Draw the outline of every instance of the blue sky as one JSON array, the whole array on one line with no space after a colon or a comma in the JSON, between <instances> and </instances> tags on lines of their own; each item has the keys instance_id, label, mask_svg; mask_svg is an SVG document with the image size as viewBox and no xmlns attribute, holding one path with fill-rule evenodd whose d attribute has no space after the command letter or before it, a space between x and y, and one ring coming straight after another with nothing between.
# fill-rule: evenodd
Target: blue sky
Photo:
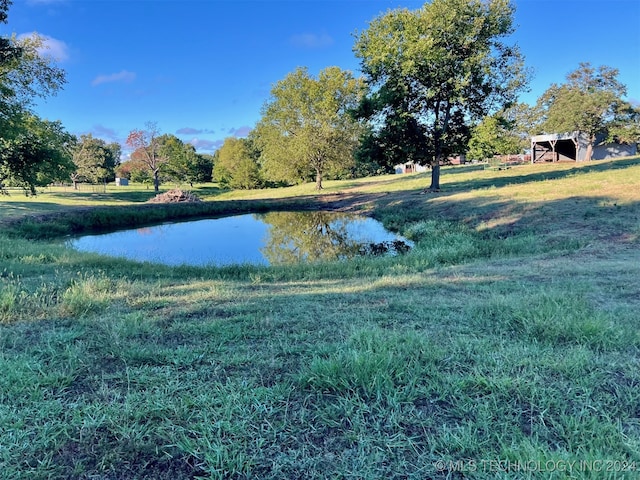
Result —
<instances>
[{"instance_id":1,"label":"blue sky","mask_svg":"<svg viewBox=\"0 0 640 480\"><path fill-rule=\"evenodd\" d=\"M367 29L368 22L387 10L402 7L417 9L425 2L410 0L13 0L7 25L0 25L0 34L28 34L34 31L47 38L50 52L67 73L67 84L57 96L38 102L35 110L43 119L60 120L68 131L77 135L88 133L105 140L123 142L130 130L144 127L146 122L156 122L162 133L170 133L195 145L199 152L212 153L227 136L245 136L260 118L260 112L272 85L300 66L306 66L313 75L332 64L359 74L359 64L352 51L355 32ZM520 47L535 77L521 100L531 104L553 83L563 83L565 76L582 62L619 68L619 80L628 86L628 99L640 102L640 0L514 0L516 31L511 41Z\"/></svg>"}]
</instances>

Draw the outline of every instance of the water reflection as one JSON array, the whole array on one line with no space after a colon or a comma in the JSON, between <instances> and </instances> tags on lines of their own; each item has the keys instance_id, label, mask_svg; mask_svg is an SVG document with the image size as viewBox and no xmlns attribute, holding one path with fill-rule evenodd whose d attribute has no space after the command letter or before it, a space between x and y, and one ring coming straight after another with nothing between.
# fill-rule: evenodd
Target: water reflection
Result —
<instances>
[{"instance_id":1,"label":"water reflection","mask_svg":"<svg viewBox=\"0 0 640 480\"><path fill-rule=\"evenodd\" d=\"M369 218L328 212L274 212L265 214L245 215L161 225L105 234L80 237L69 242L73 248L141 261L150 261L171 265L215 265L219 266L241 263L271 265L353 258L358 255L376 255L405 253L410 247L409 242L385 230L381 223Z\"/></svg>"}]
</instances>

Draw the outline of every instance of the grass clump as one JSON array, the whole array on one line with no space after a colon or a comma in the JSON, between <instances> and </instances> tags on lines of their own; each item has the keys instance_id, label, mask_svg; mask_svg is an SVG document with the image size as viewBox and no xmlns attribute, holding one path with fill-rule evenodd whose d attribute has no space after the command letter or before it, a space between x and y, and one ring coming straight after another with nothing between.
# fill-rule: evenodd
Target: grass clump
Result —
<instances>
[{"instance_id":1,"label":"grass clump","mask_svg":"<svg viewBox=\"0 0 640 480\"><path fill-rule=\"evenodd\" d=\"M322 392L343 393L351 393L378 399L394 397L396 401L412 401L416 385L427 380L434 370L437 370L438 350L436 345L415 335L402 333L391 332L377 328L356 331L340 350L325 358L321 357L314 359L300 378L302 385Z\"/></svg>"},{"instance_id":2,"label":"grass clump","mask_svg":"<svg viewBox=\"0 0 640 480\"><path fill-rule=\"evenodd\" d=\"M545 343L559 347L570 345L584 345L595 350L634 348L640 347L640 338L633 322L621 318L615 319L608 313L593 307L582 297L573 293L542 292L536 295L523 296L520 292L493 298L479 305L474 305L471 315L475 320L473 325L500 335L511 337L526 338L533 342Z\"/></svg>"}]
</instances>

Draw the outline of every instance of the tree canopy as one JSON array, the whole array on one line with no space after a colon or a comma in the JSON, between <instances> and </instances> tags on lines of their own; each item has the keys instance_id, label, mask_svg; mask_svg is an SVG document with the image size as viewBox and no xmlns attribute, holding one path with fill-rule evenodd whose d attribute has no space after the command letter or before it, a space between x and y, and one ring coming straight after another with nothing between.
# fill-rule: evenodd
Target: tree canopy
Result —
<instances>
[{"instance_id":1,"label":"tree canopy","mask_svg":"<svg viewBox=\"0 0 640 480\"><path fill-rule=\"evenodd\" d=\"M503 41L512 31L513 7L509 0L434 0L415 11L400 9L390 11L373 20L368 29L357 34L354 51L359 59L370 88L366 103L360 110L360 114L371 120L382 141L395 143L400 155L407 154L409 159L433 166L430 189L439 190L440 165L452 154L459 153L466 147L472 123L514 101L517 93L526 83L527 77L522 58L517 47L508 45ZM405 131L411 133L402 139Z\"/></svg>"},{"instance_id":2,"label":"tree canopy","mask_svg":"<svg viewBox=\"0 0 640 480\"><path fill-rule=\"evenodd\" d=\"M467 156L472 159L481 160L491 158L495 155L519 154L522 149L522 141L514 131L511 123L502 114L494 114L486 117L477 125L473 128L471 138L468 147Z\"/></svg>"},{"instance_id":3,"label":"tree canopy","mask_svg":"<svg viewBox=\"0 0 640 480\"><path fill-rule=\"evenodd\" d=\"M77 188L77 182L82 181L86 181L94 183L104 182L114 177L116 168L120 161L121 148L119 144L115 142L108 144L102 139L95 138L90 134L86 135L81 135L80 140L73 150L73 162L76 168L70 176L75 188Z\"/></svg>"},{"instance_id":4,"label":"tree canopy","mask_svg":"<svg viewBox=\"0 0 640 480\"><path fill-rule=\"evenodd\" d=\"M625 123L624 118L633 122L636 110L622 99L626 94L626 88L617 78L619 70L606 66L593 68L590 63L581 63L579 67L567 75L565 84L560 85L554 84L539 98L537 106L541 121L541 129L547 133L562 133L579 132L587 135L589 142L585 160L590 160L597 137L607 138L611 128L624 132L624 128L619 128Z\"/></svg>"},{"instance_id":5,"label":"tree canopy","mask_svg":"<svg viewBox=\"0 0 640 480\"><path fill-rule=\"evenodd\" d=\"M35 34L18 40L15 35L8 37L0 36L0 190L7 181L24 188L26 193L35 194L37 186L45 184L49 181L67 178L72 167L70 149L74 138L66 132L60 123L41 120L30 109L35 98L53 95L60 90L65 82L65 72L54 64L52 58L39 55L39 50L43 45L43 39ZM9 0L0 0L0 23L6 23L8 7L12 4Z\"/></svg>"},{"instance_id":6,"label":"tree canopy","mask_svg":"<svg viewBox=\"0 0 640 480\"><path fill-rule=\"evenodd\" d=\"M250 140L246 139L231 137L227 137L218 152L213 172L215 180L225 187L244 189L256 188L261 184L259 167L256 161L257 156L254 152Z\"/></svg>"},{"instance_id":7,"label":"tree canopy","mask_svg":"<svg viewBox=\"0 0 640 480\"><path fill-rule=\"evenodd\" d=\"M62 181L68 179L70 174L75 168L72 161L72 151L76 138L65 131L60 122L45 121L34 115L25 111L21 115L12 117L15 122L9 122L0 136L0 190L6 181L10 181L13 185L23 187L26 193L35 195L37 186L43 186L55 181Z\"/></svg>"},{"instance_id":8,"label":"tree canopy","mask_svg":"<svg viewBox=\"0 0 640 480\"><path fill-rule=\"evenodd\" d=\"M160 150L159 130L156 122L147 122L145 130L139 129L135 129L130 132L126 140L126 144L134 150L131 156L132 160L140 162L146 166L152 174L155 193L159 192L160 178L160 171L163 165L167 163L167 158L160 155Z\"/></svg>"},{"instance_id":9,"label":"tree canopy","mask_svg":"<svg viewBox=\"0 0 640 480\"><path fill-rule=\"evenodd\" d=\"M306 68L298 68L276 84L271 91L271 97L263 107L263 115L255 130L256 146L261 151L260 161L265 175L269 180L300 183L308 180L311 175L315 175L316 188L321 190L323 178L326 174L349 169L353 164L355 150L363 127L349 113L358 105L364 89L363 81L337 67L328 67L320 72L317 78L312 77Z\"/></svg>"},{"instance_id":10,"label":"tree canopy","mask_svg":"<svg viewBox=\"0 0 640 480\"><path fill-rule=\"evenodd\" d=\"M187 182L191 184L195 182L210 181L212 177L212 170L213 166L210 160L197 153L193 145L184 142L174 135L170 134L165 134L158 137L159 146L158 151L159 156L164 160L162 171L162 176L167 179L179 183Z\"/></svg>"}]
</instances>

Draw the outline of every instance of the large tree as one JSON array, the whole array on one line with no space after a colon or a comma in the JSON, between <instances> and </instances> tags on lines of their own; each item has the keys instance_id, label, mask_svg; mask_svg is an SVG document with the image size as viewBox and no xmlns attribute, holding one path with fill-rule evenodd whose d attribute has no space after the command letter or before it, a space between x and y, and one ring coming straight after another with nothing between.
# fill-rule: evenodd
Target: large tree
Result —
<instances>
[{"instance_id":1,"label":"large tree","mask_svg":"<svg viewBox=\"0 0 640 480\"><path fill-rule=\"evenodd\" d=\"M29 112L24 112L19 116L14 116L0 136L0 191L6 183L24 188L25 193L35 195L37 186L43 186L55 181L62 181L68 179L70 174L75 168L72 161L72 150L76 140L74 136L65 131L60 122L52 122L43 120Z\"/></svg>"},{"instance_id":2,"label":"large tree","mask_svg":"<svg viewBox=\"0 0 640 480\"><path fill-rule=\"evenodd\" d=\"M264 175L270 180L300 183L309 180L310 176L315 175L316 189L321 189L324 176L329 172L349 169L354 161L354 152L363 128L349 112L356 107L362 95L364 86L362 80L356 78L349 72L336 67L328 67L320 72L317 78L312 77L306 68L298 68L276 84L271 91L271 97L263 108L262 117L256 128L255 136Z\"/></svg>"},{"instance_id":3,"label":"large tree","mask_svg":"<svg viewBox=\"0 0 640 480\"><path fill-rule=\"evenodd\" d=\"M102 139L95 138L90 134L86 135L81 135L80 140L76 146L73 153L73 162L76 167L70 177L76 190L78 181L86 181L94 183L106 182L115 176L115 168L119 165L120 159L121 148L119 144L115 142L108 144Z\"/></svg>"},{"instance_id":4,"label":"large tree","mask_svg":"<svg viewBox=\"0 0 640 480\"><path fill-rule=\"evenodd\" d=\"M48 122L40 119L31 112L30 108L37 97L45 97L56 94L65 82L65 72L56 65L50 57L40 55L39 51L44 45L42 38L35 34L18 40L15 35L8 37L0 35L0 184L7 181L23 186L26 192L35 194L35 188L48 178L58 179L58 174L69 167L69 146L72 138L64 130L59 122ZM0 0L0 23L6 23L10 0ZM62 150L53 151L54 147Z\"/></svg>"},{"instance_id":5,"label":"large tree","mask_svg":"<svg viewBox=\"0 0 640 480\"><path fill-rule=\"evenodd\" d=\"M154 188L156 194L159 190L160 180L160 170L167 162L167 158L160 155L160 149L161 143L159 139L159 130L156 122L147 122L145 130L139 129L135 129L130 132L127 138L126 143L133 151L130 159L143 163L152 175Z\"/></svg>"},{"instance_id":6,"label":"large tree","mask_svg":"<svg viewBox=\"0 0 640 480\"><path fill-rule=\"evenodd\" d=\"M390 140L399 135L403 124L411 127L412 135L399 145L399 151L412 153L411 159L432 166L430 190L440 189L440 166L451 154L460 153L467 141L471 125L488 114L495 112L514 101L519 90L525 85L527 77L522 58L517 48L504 42L512 32L513 7L509 0L433 0L417 10L398 9L390 11L373 20L367 30L357 34L354 49L371 90L363 113L373 121L373 125Z\"/></svg>"},{"instance_id":7,"label":"large tree","mask_svg":"<svg viewBox=\"0 0 640 480\"><path fill-rule=\"evenodd\" d=\"M179 184L185 182L189 183L207 181L211 180L212 165L211 161L198 154L193 145L184 142L174 135L170 134L165 134L158 137L158 153L161 158L165 160L162 170L162 176Z\"/></svg>"},{"instance_id":8,"label":"large tree","mask_svg":"<svg viewBox=\"0 0 640 480\"><path fill-rule=\"evenodd\" d=\"M578 68L567 75L565 84L560 85L554 84L539 98L537 106L541 116L541 129L548 133L561 133L578 132L585 135L588 139L588 145L584 160L590 160L596 140L600 137L604 138L608 136L610 127L617 127L621 124L620 120L624 115L635 110L622 98L626 95L626 87L617 80L618 70L607 66L601 66L596 69L588 63L581 63Z\"/></svg>"}]
</instances>

